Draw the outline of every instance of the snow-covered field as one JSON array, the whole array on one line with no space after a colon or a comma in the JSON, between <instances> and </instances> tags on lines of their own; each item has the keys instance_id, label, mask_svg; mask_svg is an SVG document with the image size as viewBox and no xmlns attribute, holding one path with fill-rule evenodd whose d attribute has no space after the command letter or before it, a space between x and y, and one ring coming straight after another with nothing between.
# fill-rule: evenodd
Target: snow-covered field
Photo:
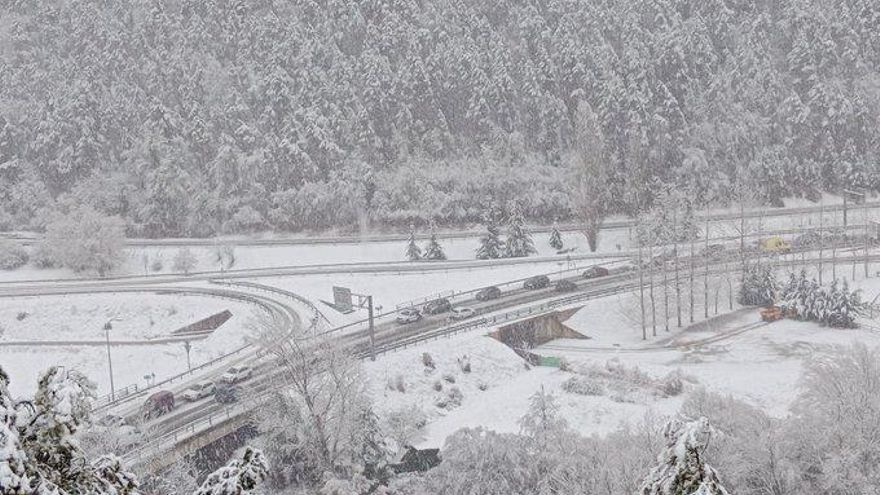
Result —
<instances>
[{"instance_id":1,"label":"snow-covered field","mask_svg":"<svg viewBox=\"0 0 880 495\"><path fill-rule=\"evenodd\" d=\"M241 346L249 333L248 324L256 308L243 302L198 296L163 295L140 293L64 296L44 296L37 298L0 298L0 326L4 329L0 344L0 364L10 376L12 394L24 394L35 389L37 375L51 365L67 366L78 370L97 383L99 394L110 392L106 346L96 345L50 345L4 346L2 341L41 340L102 340L105 336L103 324L113 317L111 336L113 340L143 340L168 335L172 330L228 308L233 314L232 318L206 338L192 341L191 360L194 366ZM119 388L137 383L145 385L144 375L153 373L158 380L187 370L186 353L182 343L139 345L112 345L111 349L115 386ZM16 317L23 311L29 315L20 321Z\"/></svg>"},{"instance_id":2,"label":"snow-covered field","mask_svg":"<svg viewBox=\"0 0 880 495\"><path fill-rule=\"evenodd\" d=\"M131 293L45 296L6 298L0 299L0 346L5 342L36 341L91 341L105 339L104 324L111 321L110 340L117 341L148 340L171 335L174 330L227 309L234 314L247 314L251 309L249 305L232 300L188 295L164 295L145 292Z\"/></svg>"},{"instance_id":3,"label":"snow-covered field","mask_svg":"<svg viewBox=\"0 0 880 495\"><path fill-rule=\"evenodd\" d=\"M697 325L692 330L658 335L643 342L639 325L620 308L628 304L624 296L599 300L574 315L566 324L588 336L588 340L557 340L535 349L538 354L562 358L570 364L570 372L548 367L528 368L509 348L485 335L488 329L432 342L381 357L374 363L366 363L371 389L383 414L414 406L423 410L429 421L416 445L441 447L445 438L460 427L481 426L504 432L519 431L518 419L527 411L528 397L543 387L560 398L561 414L571 425L584 434L604 434L626 424L637 424L646 417L675 414L688 392L698 387L740 398L776 416L784 416L797 393L800 374L806 358L836 351L834 346L862 342L870 346L880 345L880 333L867 329L845 330L823 328L816 324L785 320L762 326L756 310L742 309L709 324ZM598 389L588 395L566 391L563 385L572 378ZM453 386L463 393L460 407L438 407ZM683 385L682 394L667 394L664 387L677 376ZM426 370L421 357L424 352L430 354L437 367L434 371ZM463 373L457 360L466 354L471 362L471 373ZM448 373L456 379L454 385L442 379ZM404 392L397 390L402 381ZM434 390L438 382L443 389Z\"/></svg>"}]
</instances>

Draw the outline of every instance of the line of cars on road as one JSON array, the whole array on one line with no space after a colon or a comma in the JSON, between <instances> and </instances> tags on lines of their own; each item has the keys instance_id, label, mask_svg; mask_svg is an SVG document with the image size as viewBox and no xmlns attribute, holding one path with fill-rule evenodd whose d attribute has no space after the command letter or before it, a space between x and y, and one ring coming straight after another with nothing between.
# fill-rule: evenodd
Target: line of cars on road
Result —
<instances>
[{"instance_id":1,"label":"line of cars on road","mask_svg":"<svg viewBox=\"0 0 880 495\"><path fill-rule=\"evenodd\" d=\"M465 306L453 306L449 299L442 297L426 302L422 308L410 307L400 309L395 317L398 324L407 324L419 321L426 315L435 315L445 313L450 313L448 320L453 321L458 321L470 318L477 314L475 309ZM524 280L522 287L526 290L538 290L547 288L551 286L551 279L546 275L537 275ZM504 294L498 286L488 286L476 292L474 298L478 301L483 302L499 298ZM609 275L609 269L599 265L595 265L588 268L581 274L584 279L593 279ZM556 282L553 288L556 292L572 292L578 290L578 285L570 279L563 279Z\"/></svg>"},{"instance_id":2,"label":"line of cars on road","mask_svg":"<svg viewBox=\"0 0 880 495\"><path fill-rule=\"evenodd\" d=\"M216 382L208 380L195 383L178 395L181 399L191 402L197 401L213 395L215 400L220 403L232 403L237 401L240 393L238 384L252 377L254 370L252 366L244 365L238 365L230 368L224 373L220 377ZM151 419L168 413L174 409L176 405L175 395L171 391L163 390L150 395L145 401L142 407L141 414L144 419Z\"/></svg>"}]
</instances>

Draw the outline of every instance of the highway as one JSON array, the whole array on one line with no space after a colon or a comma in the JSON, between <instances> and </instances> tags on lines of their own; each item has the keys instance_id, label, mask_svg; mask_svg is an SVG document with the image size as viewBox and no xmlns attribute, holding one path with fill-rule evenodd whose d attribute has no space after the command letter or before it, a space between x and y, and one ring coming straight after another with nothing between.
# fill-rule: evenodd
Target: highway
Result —
<instances>
[{"instance_id":1,"label":"highway","mask_svg":"<svg viewBox=\"0 0 880 495\"><path fill-rule=\"evenodd\" d=\"M579 274L565 274L564 279L574 281L579 285L577 293L559 294L552 287L531 291L513 285L505 291L502 298L490 301L476 301L471 293L459 294L453 304L474 307L479 317L458 323L449 322L445 314L428 316L419 322L401 325L394 322L391 315L377 320L375 328L375 352L379 354L441 336L517 319L529 314L581 303L588 300L638 288L636 271L621 271L616 274L589 280L582 279ZM225 417L231 418L243 414L264 395L279 388L279 371L266 367L246 384L248 391L248 406L239 405L225 406L208 399L187 405L149 426L151 440L130 453L129 458L155 455L180 440L199 433L201 427L210 427ZM336 329L326 332L362 359L371 355L369 334L365 328L347 331ZM790 259L775 259L780 266L799 265L814 259L797 259L798 250L790 254ZM709 270L712 275L726 273L717 260L709 260ZM731 253L729 271L739 271L739 253ZM701 276L707 264L699 260L698 272ZM837 263L850 263L851 259L840 256ZM686 266L690 259L683 257L678 261ZM774 254L760 253L771 258L777 258ZM880 258L874 254L872 261Z\"/></svg>"}]
</instances>

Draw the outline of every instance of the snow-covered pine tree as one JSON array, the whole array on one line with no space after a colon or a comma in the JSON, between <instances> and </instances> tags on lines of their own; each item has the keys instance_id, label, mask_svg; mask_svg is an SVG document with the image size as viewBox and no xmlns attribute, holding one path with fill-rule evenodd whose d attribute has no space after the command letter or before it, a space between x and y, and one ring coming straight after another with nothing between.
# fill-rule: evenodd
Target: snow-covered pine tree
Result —
<instances>
[{"instance_id":1,"label":"snow-covered pine tree","mask_svg":"<svg viewBox=\"0 0 880 495\"><path fill-rule=\"evenodd\" d=\"M664 430L667 446L658 457L658 464L645 478L639 491L639 495L728 495L727 490L722 486L717 473L711 466L705 463L704 452L714 431L706 418L695 420L674 420L668 423Z\"/></svg>"},{"instance_id":2,"label":"snow-covered pine tree","mask_svg":"<svg viewBox=\"0 0 880 495\"><path fill-rule=\"evenodd\" d=\"M747 266L740 288L738 298L740 304L752 306L760 306L773 304L776 298L777 287L778 285L773 272L770 267L760 263L755 263Z\"/></svg>"},{"instance_id":3,"label":"snow-covered pine tree","mask_svg":"<svg viewBox=\"0 0 880 495\"><path fill-rule=\"evenodd\" d=\"M480 238L480 245L476 251L476 259L493 259L502 257L504 248L504 244L500 238L500 230L494 217L490 215L486 222L486 233Z\"/></svg>"},{"instance_id":4,"label":"snow-covered pine tree","mask_svg":"<svg viewBox=\"0 0 880 495\"><path fill-rule=\"evenodd\" d=\"M266 476L269 469L268 465L261 451L247 446L241 458L232 460L225 466L220 468L209 475L194 495L243 495L252 492Z\"/></svg>"},{"instance_id":5,"label":"snow-covered pine tree","mask_svg":"<svg viewBox=\"0 0 880 495\"><path fill-rule=\"evenodd\" d=\"M554 249L559 250L563 249L564 245L560 232L555 224L554 224L551 230L549 238L549 245Z\"/></svg>"},{"instance_id":6,"label":"snow-covered pine tree","mask_svg":"<svg viewBox=\"0 0 880 495\"><path fill-rule=\"evenodd\" d=\"M9 377L0 367L0 493L12 495L29 495L35 491L26 468L27 456L20 442L18 430L16 423L17 416L14 402L8 391Z\"/></svg>"},{"instance_id":7,"label":"snow-covered pine tree","mask_svg":"<svg viewBox=\"0 0 880 495\"><path fill-rule=\"evenodd\" d=\"M442 248L438 242L435 232L432 227L429 243L424 250L423 258L429 260L447 260L446 256Z\"/></svg>"},{"instance_id":8,"label":"snow-covered pine tree","mask_svg":"<svg viewBox=\"0 0 880 495\"><path fill-rule=\"evenodd\" d=\"M521 211L518 206L514 206L508 220L508 229L505 249L504 253L506 257L525 257L537 253L531 236L525 227L525 222Z\"/></svg>"},{"instance_id":9,"label":"snow-covered pine tree","mask_svg":"<svg viewBox=\"0 0 880 495\"><path fill-rule=\"evenodd\" d=\"M826 309L826 324L832 327L839 328L852 328L856 326L855 319L857 316L861 315L865 308L865 304L861 299L860 290L850 291L847 281L844 279L842 285L830 299L828 307Z\"/></svg>"},{"instance_id":10,"label":"snow-covered pine tree","mask_svg":"<svg viewBox=\"0 0 880 495\"><path fill-rule=\"evenodd\" d=\"M416 243L415 235L415 231L413 227L411 227L406 249L406 258L410 261L416 261L420 259L422 255L421 249Z\"/></svg>"}]
</instances>

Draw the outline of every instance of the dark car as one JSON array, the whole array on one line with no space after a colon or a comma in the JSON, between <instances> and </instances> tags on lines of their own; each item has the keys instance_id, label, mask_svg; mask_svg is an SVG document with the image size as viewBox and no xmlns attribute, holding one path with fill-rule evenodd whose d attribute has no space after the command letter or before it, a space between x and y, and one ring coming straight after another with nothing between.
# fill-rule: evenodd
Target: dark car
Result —
<instances>
[{"instance_id":1,"label":"dark car","mask_svg":"<svg viewBox=\"0 0 880 495\"><path fill-rule=\"evenodd\" d=\"M148 397L143 406L143 416L148 419L166 414L174 409L175 405L175 399L173 393L169 391L159 391Z\"/></svg>"},{"instance_id":2,"label":"dark car","mask_svg":"<svg viewBox=\"0 0 880 495\"><path fill-rule=\"evenodd\" d=\"M560 280L555 284L554 289L557 292L571 292L577 290L577 284L569 280Z\"/></svg>"},{"instance_id":3,"label":"dark car","mask_svg":"<svg viewBox=\"0 0 880 495\"><path fill-rule=\"evenodd\" d=\"M606 276L609 274L609 270L606 268L598 265L594 265L585 270L582 274L583 278L590 279Z\"/></svg>"},{"instance_id":4,"label":"dark car","mask_svg":"<svg viewBox=\"0 0 880 495\"><path fill-rule=\"evenodd\" d=\"M438 314L447 312L451 310L452 306L449 300L445 298L440 298L429 302L425 305L423 309L423 313L430 315Z\"/></svg>"},{"instance_id":5,"label":"dark car","mask_svg":"<svg viewBox=\"0 0 880 495\"><path fill-rule=\"evenodd\" d=\"M218 384L215 390L214 396L216 401L219 403L234 403L238 401L240 392L237 386L225 384Z\"/></svg>"},{"instance_id":6,"label":"dark car","mask_svg":"<svg viewBox=\"0 0 880 495\"><path fill-rule=\"evenodd\" d=\"M485 288L481 290L476 294L475 298L480 301L486 301L499 298L501 296L502 292L498 287L494 286L490 286Z\"/></svg>"},{"instance_id":7,"label":"dark car","mask_svg":"<svg viewBox=\"0 0 880 495\"><path fill-rule=\"evenodd\" d=\"M530 278L526 280L523 284L523 288L529 290L536 290L548 287L550 284L550 280L548 276L544 275L539 275Z\"/></svg>"}]
</instances>

